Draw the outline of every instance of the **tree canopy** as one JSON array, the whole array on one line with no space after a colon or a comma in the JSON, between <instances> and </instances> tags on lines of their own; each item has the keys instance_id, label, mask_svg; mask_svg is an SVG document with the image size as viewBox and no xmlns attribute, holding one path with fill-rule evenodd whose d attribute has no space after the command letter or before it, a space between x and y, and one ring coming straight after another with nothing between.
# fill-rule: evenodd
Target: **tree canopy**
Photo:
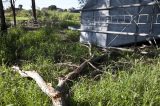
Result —
<instances>
[{"instance_id":1,"label":"tree canopy","mask_svg":"<svg viewBox=\"0 0 160 106\"><path fill-rule=\"evenodd\" d=\"M78 0L80 4L84 4L89 0Z\"/></svg>"}]
</instances>

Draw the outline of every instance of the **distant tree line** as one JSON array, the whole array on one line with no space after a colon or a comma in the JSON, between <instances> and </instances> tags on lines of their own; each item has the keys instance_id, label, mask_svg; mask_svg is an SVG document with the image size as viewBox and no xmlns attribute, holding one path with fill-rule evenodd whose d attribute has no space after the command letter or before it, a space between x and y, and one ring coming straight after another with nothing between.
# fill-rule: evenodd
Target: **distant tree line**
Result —
<instances>
[{"instance_id":1,"label":"distant tree line","mask_svg":"<svg viewBox=\"0 0 160 106\"><path fill-rule=\"evenodd\" d=\"M3 2L2 0L0 0L0 24L1 30L2 32L6 32L7 31L7 27L5 17L5 13L3 5ZM13 14L14 26L16 26L16 13L15 4L16 0L8 0L4 1L5 2L9 1L11 6L12 14ZM32 12L34 20L34 22L37 22L36 9L36 5L35 0L31 0L32 4Z\"/></svg>"},{"instance_id":2,"label":"distant tree line","mask_svg":"<svg viewBox=\"0 0 160 106\"><path fill-rule=\"evenodd\" d=\"M89 0L78 0L80 4L84 4Z\"/></svg>"},{"instance_id":3,"label":"distant tree line","mask_svg":"<svg viewBox=\"0 0 160 106\"><path fill-rule=\"evenodd\" d=\"M1 31L7 31L7 26L5 20L5 13L3 5L3 1L1 0L0 1L0 23ZM9 1L10 2L12 13L13 14L14 26L16 26L16 15L15 4L16 0L7 0L4 2ZM32 13L34 21L35 22L37 22L36 9L36 5L35 0L31 0L32 4ZM58 9L57 6L53 5L52 5L47 8L50 10L57 10ZM82 5L86 3L88 0L78 0L81 5L82 3Z\"/></svg>"},{"instance_id":4,"label":"distant tree line","mask_svg":"<svg viewBox=\"0 0 160 106\"><path fill-rule=\"evenodd\" d=\"M55 5L51 5L47 8L50 10L57 10L57 6Z\"/></svg>"}]
</instances>

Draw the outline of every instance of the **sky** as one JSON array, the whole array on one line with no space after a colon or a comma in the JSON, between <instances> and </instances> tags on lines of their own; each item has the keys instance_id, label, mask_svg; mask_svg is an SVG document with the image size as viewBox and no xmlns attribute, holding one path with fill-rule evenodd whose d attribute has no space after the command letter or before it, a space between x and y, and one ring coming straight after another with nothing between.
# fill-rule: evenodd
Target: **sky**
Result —
<instances>
[{"instance_id":1,"label":"sky","mask_svg":"<svg viewBox=\"0 0 160 106\"><path fill-rule=\"evenodd\" d=\"M36 2L36 7L41 9L41 8L50 6L51 5L55 5L59 8L66 9L73 7L78 8L79 6L78 0L35 0ZM16 0L16 6L17 8L19 4L22 4L24 9L31 9L31 0ZM11 4L8 3L4 3L4 7L6 8Z\"/></svg>"}]
</instances>

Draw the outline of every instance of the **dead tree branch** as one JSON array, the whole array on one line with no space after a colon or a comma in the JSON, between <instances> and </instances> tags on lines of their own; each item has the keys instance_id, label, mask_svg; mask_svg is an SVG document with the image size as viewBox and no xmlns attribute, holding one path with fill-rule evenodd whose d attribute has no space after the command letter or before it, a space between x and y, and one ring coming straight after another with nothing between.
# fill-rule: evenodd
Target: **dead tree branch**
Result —
<instances>
[{"instance_id":1,"label":"dead tree branch","mask_svg":"<svg viewBox=\"0 0 160 106\"><path fill-rule=\"evenodd\" d=\"M20 68L16 66L11 67L13 68L15 72L18 72L21 76L22 77L27 77L31 78L36 81L37 84L43 92L49 96L52 100L52 102L53 106L66 106L65 98L66 94L65 95L66 91L65 93L66 88L66 84L67 84L72 80L73 80L78 77L82 72L83 74L84 69L88 66L88 64L92 66L92 67L96 69L97 68L93 65L97 65L96 66L103 61L105 61L105 58L108 57L108 53L106 53L102 55L97 57L93 57L90 59L86 60L81 64L73 71L69 73L63 77L59 77L58 79L58 83L56 87L53 88L51 85L52 84L47 84L39 74L35 71L28 71L20 70Z\"/></svg>"},{"instance_id":2,"label":"dead tree branch","mask_svg":"<svg viewBox=\"0 0 160 106\"><path fill-rule=\"evenodd\" d=\"M16 66L11 67L13 68L15 72L18 72L21 76L22 77L26 77L24 78L28 77L31 78L36 81L37 84L45 94L47 94L52 100L52 102L53 106L66 106L64 97L63 97L62 93L65 88L65 84L69 81L75 78L81 73L88 63L89 60L86 60L86 61L82 63L79 67L72 72L68 74L64 77L62 78L61 76L58 80L58 82L57 87L54 88L50 85L46 83L40 75L35 71L28 71L20 70L20 68Z\"/></svg>"},{"instance_id":3,"label":"dead tree branch","mask_svg":"<svg viewBox=\"0 0 160 106\"><path fill-rule=\"evenodd\" d=\"M55 65L62 66L74 67L78 68L79 66L75 64L72 64L72 62L69 62L65 63L58 63Z\"/></svg>"},{"instance_id":4,"label":"dead tree branch","mask_svg":"<svg viewBox=\"0 0 160 106\"><path fill-rule=\"evenodd\" d=\"M83 44L81 44L81 46L88 48L89 55L92 57L92 47L91 43L87 42L89 43ZM87 45L86 46L86 44L87 44Z\"/></svg>"},{"instance_id":5,"label":"dead tree branch","mask_svg":"<svg viewBox=\"0 0 160 106\"><path fill-rule=\"evenodd\" d=\"M28 71L20 70L20 68L16 66L11 67L13 68L15 72L18 72L21 76L22 77L29 77L36 81L37 84L45 94L47 94L52 100L53 106L64 106L63 103L63 99L61 97L61 93L57 90L52 87L53 86L47 85L47 84L43 79L37 72L33 71Z\"/></svg>"}]
</instances>

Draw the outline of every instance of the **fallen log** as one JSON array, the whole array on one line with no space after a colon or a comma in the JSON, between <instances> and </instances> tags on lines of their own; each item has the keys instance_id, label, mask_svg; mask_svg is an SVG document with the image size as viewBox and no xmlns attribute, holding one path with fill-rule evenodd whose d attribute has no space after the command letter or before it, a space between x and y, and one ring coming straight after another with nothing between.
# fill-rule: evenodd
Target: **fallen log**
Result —
<instances>
[{"instance_id":1,"label":"fallen log","mask_svg":"<svg viewBox=\"0 0 160 106\"><path fill-rule=\"evenodd\" d=\"M94 66L95 70L97 68L93 65L96 65L97 67L97 63L99 63L105 60L106 57L108 57L108 53L106 53L102 55L97 57L93 57L90 59L86 60L77 68L73 71L63 77L59 77L58 79L58 83L56 87L53 88L51 84L46 83L40 75L35 71L25 71L20 69L19 67L15 66L12 67L16 73L17 71L21 76L22 77L27 77L31 78L36 81L37 84L44 93L50 97L52 101L52 105L55 106L67 106L66 101L65 95L66 95L64 91L64 90L68 89L66 88L66 84L78 77L78 75L80 75L84 70L87 66L88 64L92 66L92 69Z\"/></svg>"},{"instance_id":2,"label":"fallen log","mask_svg":"<svg viewBox=\"0 0 160 106\"><path fill-rule=\"evenodd\" d=\"M52 102L53 106L65 106L64 103L63 98L61 98L61 94L58 90L54 89L51 85L46 83L40 75L35 71L28 71L20 70L20 68L16 66L11 67L13 68L15 72L17 72L22 76L20 77L24 77L28 78L27 77L31 78L36 81L37 84L43 92L49 96L52 100Z\"/></svg>"},{"instance_id":3,"label":"fallen log","mask_svg":"<svg viewBox=\"0 0 160 106\"><path fill-rule=\"evenodd\" d=\"M13 68L15 72L18 72L21 76L22 77L28 78L27 77L31 78L36 81L37 85L39 86L42 91L50 97L52 101L52 105L55 106L66 106L65 99L64 94L63 96L63 91L65 88L65 84L69 81L75 78L81 73L88 63L89 60L86 60L86 61L82 63L79 67L72 72L68 74L64 77L62 77L58 78L58 83L56 87L54 88L50 85L52 84L47 84L39 74L35 71L28 71L20 70L20 68L16 66L11 67Z\"/></svg>"}]
</instances>

